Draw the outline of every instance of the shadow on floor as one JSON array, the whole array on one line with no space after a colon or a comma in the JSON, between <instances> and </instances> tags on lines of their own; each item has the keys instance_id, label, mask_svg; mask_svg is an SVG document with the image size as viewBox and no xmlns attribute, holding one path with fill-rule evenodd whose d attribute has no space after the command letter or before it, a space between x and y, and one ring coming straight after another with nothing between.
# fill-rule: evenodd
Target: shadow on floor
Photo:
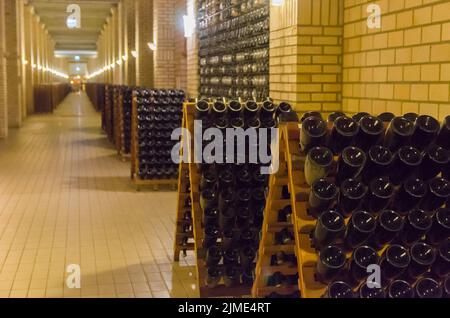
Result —
<instances>
[{"instance_id":1,"label":"shadow on floor","mask_svg":"<svg viewBox=\"0 0 450 318\"><path fill-rule=\"evenodd\" d=\"M72 177L71 180L65 183L65 186L70 187L75 187L81 190L93 190L97 191L118 192L145 192L162 193L173 193L177 191L175 187L168 185L160 185L156 187L151 185L147 186L142 186L136 187L130 177L126 176L109 176L101 177L103 176L89 177L79 176L77 177Z\"/></svg>"},{"instance_id":2,"label":"shadow on floor","mask_svg":"<svg viewBox=\"0 0 450 318\"><path fill-rule=\"evenodd\" d=\"M106 136L101 127L93 126L89 127L75 127L70 130L72 131L84 133L96 135Z\"/></svg>"},{"instance_id":3,"label":"shadow on floor","mask_svg":"<svg viewBox=\"0 0 450 318\"><path fill-rule=\"evenodd\" d=\"M104 137L91 139L85 139L74 141L75 146L76 145L92 147L100 147L106 149L114 150L114 148L112 144L109 141L105 135Z\"/></svg>"},{"instance_id":4,"label":"shadow on floor","mask_svg":"<svg viewBox=\"0 0 450 318\"><path fill-rule=\"evenodd\" d=\"M137 192L135 187L132 183L130 178L125 176L109 176L83 177L80 176L76 177L72 177L64 186L71 187L75 187L81 190L92 190L96 191L117 192Z\"/></svg>"},{"instance_id":5,"label":"shadow on floor","mask_svg":"<svg viewBox=\"0 0 450 318\"><path fill-rule=\"evenodd\" d=\"M83 274L83 268L81 265L81 289L68 289L64 285L65 297L77 297L81 296L91 298L102 297L115 298L113 297L130 298L138 297L143 298L199 298L197 287L196 276L196 267L179 263L169 263L159 264L156 262L145 262L141 264L136 264L109 270L102 271L96 274Z\"/></svg>"}]
</instances>

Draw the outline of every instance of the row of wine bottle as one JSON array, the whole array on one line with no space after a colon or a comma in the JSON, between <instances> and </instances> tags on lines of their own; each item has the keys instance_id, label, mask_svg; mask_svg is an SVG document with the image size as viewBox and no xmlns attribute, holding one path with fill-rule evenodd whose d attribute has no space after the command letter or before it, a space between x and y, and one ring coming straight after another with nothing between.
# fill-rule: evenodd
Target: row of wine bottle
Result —
<instances>
[{"instance_id":1,"label":"row of wine bottle","mask_svg":"<svg viewBox=\"0 0 450 318\"><path fill-rule=\"evenodd\" d=\"M432 277L423 277L417 280L415 284L410 283L404 280L396 280L392 282L385 288L380 287L371 283L365 283L360 286L357 291L354 291L350 285L343 281L336 281L329 285L323 297L326 298L362 298L366 299L385 298L397 299L402 298L450 298L450 275L445 278L446 279L439 280Z\"/></svg>"},{"instance_id":2,"label":"row of wine bottle","mask_svg":"<svg viewBox=\"0 0 450 318\"><path fill-rule=\"evenodd\" d=\"M413 297L411 285L416 287L416 296L423 298L441 298L445 287L441 283L448 279L450 272L450 239L448 238L436 248L422 241L416 243L409 248L399 245L389 245L380 257L375 249L368 246L361 246L354 250L350 260L346 259L345 253L339 247L331 245L324 248L320 251L316 271L317 280L330 284L327 291L326 297L336 298L343 297L354 297L353 289L359 287L359 292L362 298L377 298L386 296L385 292L387 289L389 297L398 298ZM381 281L373 288L368 288L368 267L374 268L374 264L380 267ZM406 288L408 292L401 288L402 292L398 290L394 292L398 287L391 291L392 284L399 281L404 282L402 286ZM428 292L420 287L422 280L428 280L429 288ZM339 282L340 289L334 285ZM343 289L344 285L348 287ZM343 293L346 288L347 292Z\"/></svg>"},{"instance_id":3,"label":"row of wine bottle","mask_svg":"<svg viewBox=\"0 0 450 318\"><path fill-rule=\"evenodd\" d=\"M371 115L359 114L353 118L342 115L336 118L331 117L328 124L322 119L321 115L313 112L304 115L302 119L301 142L301 149L307 154L311 148L319 146L327 146L332 150L334 155L341 153L344 149L350 146L355 146L365 151L376 145L383 145L394 153L404 146L412 146L418 150L423 151L430 145L435 144L444 148L450 151L450 116L445 119L442 125L435 118L426 115L418 116L414 122L405 117L394 117L386 129L382 119ZM332 128L328 134L328 128L330 124Z\"/></svg>"},{"instance_id":4,"label":"row of wine bottle","mask_svg":"<svg viewBox=\"0 0 450 318\"><path fill-rule=\"evenodd\" d=\"M207 124L216 124L222 121L226 121L237 128L242 128L245 126L254 126L253 128L267 127L271 128L277 123L273 121L278 118L283 113L287 113L292 111L291 105L283 102L278 105L269 100L267 100L259 104L252 100L242 103L236 100L233 100L227 103L218 100L212 103L211 103L206 100L200 100L196 105L196 111L195 118L202 121ZM233 124L233 123L238 121L243 123L241 125ZM258 124L250 124L253 122L258 122Z\"/></svg>"},{"instance_id":5,"label":"row of wine bottle","mask_svg":"<svg viewBox=\"0 0 450 318\"><path fill-rule=\"evenodd\" d=\"M312 184L309 197L308 214L317 218L325 211L331 209L337 209L343 216L348 217L358 210L363 209L372 214L379 214L382 210L390 208L402 215L406 215L411 209L420 208L431 214L437 209L447 204L450 198L450 183L446 178L437 177L431 180L427 183L419 179L409 179L400 186L396 187L385 177L373 179L368 187L363 183L354 179L347 179L343 181L340 187L330 180L324 179L318 179Z\"/></svg>"},{"instance_id":6,"label":"row of wine bottle","mask_svg":"<svg viewBox=\"0 0 450 318\"><path fill-rule=\"evenodd\" d=\"M328 210L321 214L311 235L313 245L317 250L329 244L338 244L347 251L351 251L362 245L368 245L377 250L381 250L386 244L397 243L406 246L410 246L421 240L425 241L431 245L436 246L440 244L450 236L450 209L446 208L440 208L433 216L423 210L417 209L410 211L405 218L396 212L389 210L382 211L378 217L364 211L358 211L353 214L346 226L344 218L339 212Z\"/></svg>"}]
</instances>

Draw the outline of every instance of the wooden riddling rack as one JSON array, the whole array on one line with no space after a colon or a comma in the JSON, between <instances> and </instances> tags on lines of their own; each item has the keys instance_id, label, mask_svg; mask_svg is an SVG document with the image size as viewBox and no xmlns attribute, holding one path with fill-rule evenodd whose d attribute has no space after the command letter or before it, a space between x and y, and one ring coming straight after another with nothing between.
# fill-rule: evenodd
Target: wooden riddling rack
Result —
<instances>
[{"instance_id":1,"label":"wooden riddling rack","mask_svg":"<svg viewBox=\"0 0 450 318\"><path fill-rule=\"evenodd\" d=\"M151 186L155 190L159 190L159 186L170 186L174 188L178 185L178 179L149 179L145 180L140 178L139 173L139 157L138 124L137 97L137 91L133 90L132 102L131 137L131 151L130 155L131 167L131 179L135 186L136 186L136 190L140 190L141 186Z\"/></svg>"},{"instance_id":2,"label":"wooden riddling rack","mask_svg":"<svg viewBox=\"0 0 450 318\"><path fill-rule=\"evenodd\" d=\"M186 197L190 197L191 207L193 245L189 244L187 250L193 250L196 257L196 269L197 285L199 288L199 294L201 298L216 297L239 297L246 296L251 294L251 286L240 285L235 287L226 287L222 282L214 288L210 288L206 285L207 271L205 260L206 253L203 247L204 232L203 223L203 213L200 204L200 194L199 192L200 174L196 163L194 163L192 149L194 149L194 141L192 137L189 143L189 149L182 149L181 155L188 151L189 164L181 164L180 169L178 197L176 237L175 244L175 252L174 261L179 260L179 255L185 248L179 244L178 237L182 234L178 225L182 220L184 213L184 204ZM194 136L194 123L195 103L185 103L183 107L183 127L189 131L191 136ZM190 185L190 193L187 193L184 186L189 178ZM188 179L185 173L188 172Z\"/></svg>"},{"instance_id":3,"label":"wooden riddling rack","mask_svg":"<svg viewBox=\"0 0 450 318\"><path fill-rule=\"evenodd\" d=\"M327 286L315 280L315 271L318 255L311 242L310 235L317 221L307 214L310 187L306 184L304 172L305 155L300 151L300 131L298 122L280 123L280 165L286 172L281 171L276 175L272 175L270 183L269 196L267 200L266 211L262 234L263 238L260 247L256 273L256 277L252 295L256 298L266 297L274 292L282 296L291 294L297 287L300 291L300 298L320 298L325 292ZM294 246L286 245L273 245L273 229L279 230L287 227L286 224L277 224L278 210L290 202L292 209L291 224L295 238ZM292 286L276 288L267 286L267 278L275 272L280 272L285 275L299 274L298 286ZM295 253L297 264L295 269L290 265L270 266L271 256L278 252L291 252ZM287 185L291 196L288 201L279 201L280 195L278 190Z\"/></svg>"},{"instance_id":4,"label":"wooden riddling rack","mask_svg":"<svg viewBox=\"0 0 450 318\"><path fill-rule=\"evenodd\" d=\"M317 253L311 243L310 234L316 225L316 220L307 213L308 203L310 188L306 183L304 171L305 161L306 156L300 151L300 131L296 122L297 130L293 129L294 124L290 130L286 127L281 131L282 139L286 153L286 159L288 167L289 181L288 185L291 195L292 213L292 220L294 228L295 242L295 253L297 258L300 294L302 298L320 298L325 292L327 286L319 282L315 278L315 270L317 262Z\"/></svg>"},{"instance_id":5,"label":"wooden riddling rack","mask_svg":"<svg viewBox=\"0 0 450 318\"><path fill-rule=\"evenodd\" d=\"M267 198L263 224L261 234L257 265L255 271L255 281L252 290L252 296L255 298L261 298L266 297L274 293L284 296L291 295L298 291L298 284L294 284L282 287L268 286L267 283L269 277L278 272L286 276L290 276L295 275L298 271L297 264L288 262L281 265L272 265L272 258L276 253L281 252L291 255L296 253L296 246L294 243L285 245L277 245L275 241L275 234L284 229L293 230L293 224L289 222L280 222L278 218L280 210L292 204L293 199L287 199L283 197L283 188L288 184L289 180L287 161L287 150L283 144L283 140L280 140L279 149L279 160L280 164L278 172L270 176L269 183L269 190ZM284 129L298 131L298 127L294 127L296 125L281 123L279 128Z\"/></svg>"},{"instance_id":6,"label":"wooden riddling rack","mask_svg":"<svg viewBox=\"0 0 450 318\"><path fill-rule=\"evenodd\" d=\"M122 140L123 136L122 130L123 132L123 101L122 88L119 86L113 86L113 117L114 123L113 127L114 133L114 145L117 151L120 156L123 142Z\"/></svg>"},{"instance_id":7,"label":"wooden riddling rack","mask_svg":"<svg viewBox=\"0 0 450 318\"><path fill-rule=\"evenodd\" d=\"M102 119L102 125L103 129L106 133L109 140L114 143L114 111L113 102L114 104L113 95L113 86L109 85L105 85L105 101Z\"/></svg>"},{"instance_id":8,"label":"wooden riddling rack","mask_svg":"<svg viewBox=\"0 0 450 318\"><path fill-rule=\"evenodd\" d=\"M195 250L194 226L192 220L193 212L192 214L191 194L189 170L189 164L187 163L181 162L179 166L178 192L175 236L174 245L174 261L179 262L181 251L186 256L188 251ZM187 234L184 228L186 222L190 223L192 231ZM183 115L182 128L186 128L186 117ZM180 148L181 159L184 151L189 151L182 148ZM187 137L183 133L181 141L186 140ZM189 218L185 218L187 214ZM184 106L183 108L183 114L184 112Z\"/></svg>"}]
</instances>

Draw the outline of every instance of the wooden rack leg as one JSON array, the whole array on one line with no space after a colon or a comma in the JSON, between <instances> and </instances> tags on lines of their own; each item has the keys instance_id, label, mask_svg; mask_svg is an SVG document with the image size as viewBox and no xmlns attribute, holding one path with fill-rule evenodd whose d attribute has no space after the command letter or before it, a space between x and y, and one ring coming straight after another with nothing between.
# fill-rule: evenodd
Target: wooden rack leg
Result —
<instances>
[{"instance_id":1,"label":"wooden rack leg","mask_svg":"<svg viewBox=\"0 0 450 318\"><path fill-rule=\"evenodd\" d=\"M280 252L293 255L295 252L295 244L277 245L275 241L275 237L276 233L284 229L293 230L292 224L288 222L279 222L278 216L280 210L290 205L290 199L283 197L283 187L287 186L289 180L288 175L285 158L285 149L280 147L280 167L278 172L270 177L268 198L267 198L262 233L258 255L258 260L255 272L255 281L252 290L252 297L257 298L266 297L272 293L276 293L280 295L291 295L299 290L297 284L288 286L278 287L267 286L267 281L270 276L277 272L287 276L295 275L298 271L295 262L292 264L286 264L274 266L271 262L272 256Z\"/></svg>"}]
</instances>

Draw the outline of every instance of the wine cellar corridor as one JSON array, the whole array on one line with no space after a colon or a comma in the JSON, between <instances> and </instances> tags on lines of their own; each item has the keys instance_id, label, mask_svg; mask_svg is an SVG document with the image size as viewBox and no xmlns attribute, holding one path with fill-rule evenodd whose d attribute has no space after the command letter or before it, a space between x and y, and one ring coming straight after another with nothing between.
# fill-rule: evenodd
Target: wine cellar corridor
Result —
<instances>
[{"instance_id":1,"label":"wine cellar corridor","mask_svg":"<svg viewBox=\"0 0 450 318\"><path fill-rule=\"evenodd\" d=\"M181 299L230 299L230 310L246 310L246 299L257 299L258 304L280 304L277 299L290 299L297 305L307 298L450 298L450 0L0 0L0 298L170 298L167 302L147 301L156 309L186 311L200 309ZM268 309L254 304L251 311L261 313Z\"/></svg>"},{"instance_id":2,"label":"wine cellar corridor","mask_svg":"<svg viewBox=\"0 0 450 318\"><path fill-rule=\"evenodd\" d=\"M0 297L192 297L196 295L195 280L190 273L193 260L186 259L182 264L171 264L172 253L176 194L172 192L157 192L137 193L129 181L129 165L116 157L116 153L100 129L100 117L84 94L73 93L67 97L54 114L37 116L27 121L22 130L13 132L6 142L0 143L0 225L0 262L2 266L0 277ZM82 289L68 289L65 284L66 270L69 264L79 264L82 269Z\"/></svg>"}]
</instances>

